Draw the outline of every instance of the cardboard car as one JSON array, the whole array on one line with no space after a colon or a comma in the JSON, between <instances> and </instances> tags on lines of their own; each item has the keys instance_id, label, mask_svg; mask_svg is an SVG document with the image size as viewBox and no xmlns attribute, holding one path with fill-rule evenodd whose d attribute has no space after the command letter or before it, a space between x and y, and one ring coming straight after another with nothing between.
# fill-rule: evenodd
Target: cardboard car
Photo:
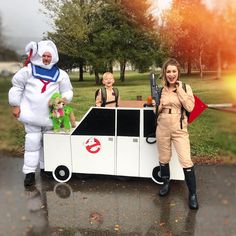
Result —
<instances>
[{"instance_id":1,"label":"cardboard car","mask_svg":"<svg viewBox=\"0 0 236 236\"><path fill-rule=\"evenodd\" d=\"M71 178L72 173L89 174L97 174L117 176L136 177L152 178L156 183L161 183L157 146L155 142L155 115L152 108L146 107L135 107L131 108L127 107L107 108L95 107L91 107L70 133L66 133L62 132L56 133L49 131L44 134L44 152L45 170L53 172L53 177L59 182L66 182ZM176 151L172 147L172 157L170 163L170 178L176 180L184 180L184 174L177 157Z\"/></svg>"}]
</instances>

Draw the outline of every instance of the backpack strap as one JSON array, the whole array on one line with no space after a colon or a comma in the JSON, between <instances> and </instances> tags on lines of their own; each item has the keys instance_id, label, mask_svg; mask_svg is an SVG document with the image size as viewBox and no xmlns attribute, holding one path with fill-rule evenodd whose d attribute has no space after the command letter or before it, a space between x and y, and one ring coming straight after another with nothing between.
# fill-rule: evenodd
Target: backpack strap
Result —
<instances>
[{"instance_id":1,"label":"backpack strap","mask_svg":"<svg viewBox=\"0 0 236 236\"><path fill-rule=\"evenodd\" d=\"M115 95L115 100L107 102L105 99L106 98L107 99L106 93L106 89L104 87L105 92L104 90L105 93L103 97L103 98L105 102L104 103L105 105L103 106L106 106L108 104L116 103L116 107L118 107L118 104L119 92L117 88L113 88L113 91Z\"/></svg>"},{"instance_id":2,"label":"backpack strap","mask_svg":"<svg viewBox=\"0 0 236 236\"><path fill-rule=\"evenodd\" d=\"M96 90L95 95L95 101L96 99L96 98L100 90L101 90L101 107L105 107L107 104L116 103L116 107L118 107L119 91L117 88L113 88L113 91L115 95L115 100L107 102L107 92L105 87L101 87L100 89Z\"/></svg>"},{"instance_id":3,"label":"backpack strap","mask_svg":"<svg viewBox=\"0 0 236 236\"><path fill-rule=\"evenodd\" d=\"M113 89L115 96L116 107L118 107L118 102L119 94L119 90L117 88L113 88Z\"/></svg>"},{"instance_id":4,"label":"backpack strap","mask_svg":"<svg viewBox=\"0 0 236 236\"><path fill-rule=\"evenodd\" d=\"M183 125L182 122L184 118L184 113L185 111L188 120L189 120L190 112L188 112L182 105L181 110L180 125L181 129L183 129ZM184 83L182 83L182 87L187 94L186 84Z\"/></svg>"},{"instance_id":5,"label":"backpack strap","mask_svg":"<svg viewBox=\"0 0 236 236\"><path fill-rule=\"evenodd\" d=\"M159 106L160 105L156 106L156 122L157 120L157 119L159 115L158 111L159 107ZM159 97L161 100L162 91L164 87L161 87L160 89L160 93Z\"/></svg>"},{"instance_id":6,"label":"backpack strap","mask_svg":"<svg viewBox=\"0 0 236 236\"><path fill-rule=\"evenodd\" d=\"M101 98L102 104L101 102L101 107L105 107L107 103L106 104L107 97L107 93L105 87L101 87Z\"/></svg>"},{"instance_id":7,"label":"backpack strap","mask_svg":"<svg viewBox=\"0 0 236 236\"><path fill-rule=\"evenodd\" d=\"M151 134L147 135L146 140L146 142L150 144L154 144L156 141L157 140L153 141L149 141L149 138L155 136L155 134L157 126L157 120L159 115L158 111L159 107L159 105L156 105L155 121L155 128L154 133L149 133ZM160 89L160 93L159 98L161 98L162 91L164 87L161 87Z\"/></svg>"}]
</instances>

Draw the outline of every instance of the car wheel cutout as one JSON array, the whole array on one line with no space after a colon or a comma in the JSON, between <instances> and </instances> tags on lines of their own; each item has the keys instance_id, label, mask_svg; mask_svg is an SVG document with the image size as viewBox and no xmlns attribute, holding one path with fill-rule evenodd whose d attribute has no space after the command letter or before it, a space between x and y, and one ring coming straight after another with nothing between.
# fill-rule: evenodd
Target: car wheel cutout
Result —
<instances>
[{"instance_id":1,"label":"car wheel cutout","mask_svg":"<svg viewBox=\"0 0 236 236\"><path fill-rule=\"evenodd\" d=\"M71 175L71 173L69 169L67 169L69 168L63 165L61 165L59 166L54 170L53 175L55 179L59 182L66 182L70 179Z\"/></svg>"}]
</instances>

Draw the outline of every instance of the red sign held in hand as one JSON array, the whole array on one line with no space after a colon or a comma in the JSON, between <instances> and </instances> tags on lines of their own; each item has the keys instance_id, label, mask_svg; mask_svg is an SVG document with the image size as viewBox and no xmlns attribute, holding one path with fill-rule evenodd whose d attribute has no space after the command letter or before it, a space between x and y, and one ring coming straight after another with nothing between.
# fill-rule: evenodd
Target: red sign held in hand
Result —
<instances>
[{"instance_id":1,"label":"red sign held in hand","mask_svg":"<svg viewBox=\"0 0 236 236\"><path fill-rule=\"evenodd\" d=\"M195 101L195 105L193 110L190 114L190 116L188 122L189 124L193 122L193 120L195 120L208 106L203 102L195 95L194 94Z\"/></svg>"}]
</instances>

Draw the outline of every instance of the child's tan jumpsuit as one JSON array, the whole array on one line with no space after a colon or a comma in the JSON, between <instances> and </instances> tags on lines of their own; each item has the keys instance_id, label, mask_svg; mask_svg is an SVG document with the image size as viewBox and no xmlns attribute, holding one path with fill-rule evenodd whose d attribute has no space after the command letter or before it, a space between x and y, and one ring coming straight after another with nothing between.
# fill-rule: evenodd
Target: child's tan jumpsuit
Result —
<instances>
[{"instance_id":1,"label":"child's tan jumpsuit","mask_svg":"<svg viewBox=\"0 0 236 236\"><path fill-rule=\"evenodd\" d=\"M187 111L191 112L194 107L194 98L191 87L188 85L186 85L187 94L180 85L175 91L170 92L166 86L163 88L160 101L160 105L158 110L159 114L157 121L157 127L156 132L157 142L159 153L159 159L160 163L165 164L169 163L171 156L171 144L173 143L177 153L180 163L183 168L188 168L193 166L193 163L191 159L189 135L187 130L188 120L184 111L184 120L182 120L182 130L180 125L181 111L182 105Z\"/></svg>"}]
</instances>

